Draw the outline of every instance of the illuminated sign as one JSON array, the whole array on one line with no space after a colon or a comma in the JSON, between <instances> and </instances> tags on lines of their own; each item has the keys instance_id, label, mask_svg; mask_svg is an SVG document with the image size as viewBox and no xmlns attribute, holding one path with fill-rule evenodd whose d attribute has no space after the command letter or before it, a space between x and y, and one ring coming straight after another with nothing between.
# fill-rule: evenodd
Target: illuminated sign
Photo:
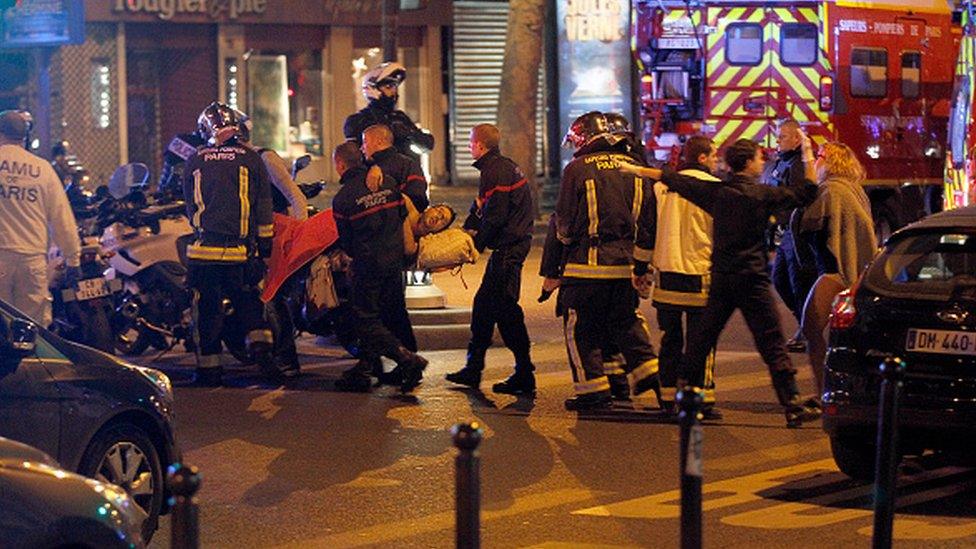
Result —
<instances>
[{"instance_id":1,"label":"illuminated sign","mask_svg":"<svg viewBox=\"0 0 976 549\"><path fill-rule=\"evenodd\" d=\"M267 0L114 0L112 11L116 13L141 13L152 14L163 20L170 20L174 15L189 14L205 14L213 19L220 19L225 17L231 20L236 20L239 16L248 15L261 15L265 13L267 5Z\"/></svg>"},{"instance_id":2,"label":"illuminated sign","mask_svg":"<svg viewBox=\"0 0 976 549\"><path fill-rule=\"evenodd\" d=\"M2 36L0 36L0 47L9 48L44 46L57 46L71 44L80 44L84 42L84 8L82 0L23 0L15 6L2 10Z\"/></svg>"},{"instance_id":3,"label":"illuminated sign","mask_svg":"<svg viewBox=\"0 0 976 549\"><path fill-rule=\"evenodd\" d=\"M557 0L558 42L558 61L561 135L576 117L589 111L618 112L630 119L632 115L632 85L633 73L629 40L630 18L630 2L626 0ZM563 151L563 166L572 158L572 151Z\"/></svg>"}]
</instances>

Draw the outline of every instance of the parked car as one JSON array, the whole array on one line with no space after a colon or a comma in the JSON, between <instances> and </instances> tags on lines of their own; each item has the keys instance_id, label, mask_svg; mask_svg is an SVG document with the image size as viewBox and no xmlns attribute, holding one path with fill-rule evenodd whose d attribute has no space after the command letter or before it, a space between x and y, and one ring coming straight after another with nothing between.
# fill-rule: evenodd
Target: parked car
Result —
<instances>
[{"instance_id":1,"label":"parked car","mask_svg":"<svg viewBox=\"0 0 976 549\"><path fill-rule=\"evenodd\" d=\"M169 379L160 371L128 364L110 355L66 340L38 326L7 303L0 301L0 435L33 446L54 457L65 468L85 476L122 487L147 516L142 526L143 537L147 542L157 527L159 515L167 510L164 476L167 467L181 458L174 436L173 392Z\"/></svg>"},{"instance_id":2,"label":"parked car","mask_svg":"<svg viewBox=\"0 0 976 549\"><path fill-rule=\"evenodd\" d=\"M27 445L0 437L0 545L10 549L26 548L66 547L87 548L134 548L143 547L141 527L146 517L145 513L133 503L125 491L116 486L96 481L61 469L53 459L43 452Z\"/></svg>"},{"instance_id":3,"label":"parked car","mask_svg":"<svg viewBox=\"0 0 976 549\"><path fill-rule=\"evenodd\" d=\"M873 479L880 380L878 365L888 356L900 357L907 363L898 419L900 438L899 452L903 455L918 455L926 449L944 451L949 455L964 455L976 433L976 205L930 216L893 234L853 288L840 294L834 303L830 324L830 338L825 370L823 427L829 435L833 456L840 470L853 478Z\"/></svg>"}]
</instances>

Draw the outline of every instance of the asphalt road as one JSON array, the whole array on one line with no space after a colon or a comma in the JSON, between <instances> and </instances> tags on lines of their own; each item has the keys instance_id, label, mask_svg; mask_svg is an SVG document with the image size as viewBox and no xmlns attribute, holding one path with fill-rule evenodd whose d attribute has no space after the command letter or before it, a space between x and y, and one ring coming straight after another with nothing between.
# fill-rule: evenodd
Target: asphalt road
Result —
<instances>
[{"instance_id":1,"label":"asphalt road","mask_svg":"<svg viewBox=\"0 0 976 549\"><path fill-rule=\"evenodd\" d=\"M233 365L229 357L225 387L214 389L177 387L178 434L188 463L199 466L204 478L200 494L202 547L445 547L454 544L454 456L449 430L458 421L478 421L486 434L481 445L482 543L485 547L677 547L679 543L678 427L659 418L653 396L594 418L580 419L561 406L572 393L559 321L553 316L551 303L536 305L538 249L532 250L522 293L538 371L539 393L535 400L490 394L490 386L510 373L512 358L502 347L490 350L482 393L453 389L442 376L463 364L463 350L425 353L431 362L422 386L410 397L384 387L370 394L338 393L332 383L351 362L337 347L318 347L310 337L300 341L305 376L285 387L269 386L251 369ZM736 314L719 345L717 368L718 399L725 418L704 426L704 538L706 547L865 547L871 543L871 486L851 481L836 470L819 423L787 430L766 374L741 318ZM924 459L903 463L895 533L896 547L959 547L976 545L976 472ZM434 278L456 307L470 303L484 264L465 269L466 290L459 279L442 273ZM190 355L167 355L154 362L179 378L193 364ZM152 546L168 547L169 521L165 518ZM799 360L801 387L812 393L809 368ZM783 314L787 331L795 325ZM644 306L654 328L652 309Z\"/></svg>"}]
</instances>

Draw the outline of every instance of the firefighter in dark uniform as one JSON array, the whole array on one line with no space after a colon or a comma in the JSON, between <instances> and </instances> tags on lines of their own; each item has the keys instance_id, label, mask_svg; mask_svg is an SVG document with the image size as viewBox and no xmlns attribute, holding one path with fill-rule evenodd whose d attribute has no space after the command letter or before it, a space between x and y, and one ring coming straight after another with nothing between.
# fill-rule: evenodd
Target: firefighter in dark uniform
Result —
<instances>
[{"instance_id":1,"label":"firefighter in dark uniform","mask_svg":"<svg viewBox=\"0 0 976 549\"><path fill-rule=\"evenodd\" d=\"M473 300L471 327L472 336L469 344L466 364L461 370L447 374L446 380L478 389L481 379L486 351L491 345L496 324L507 348L513 353L515 360L514 373L505 380L493 385L493 392L517 395L535 393L534 366L530 357L530 342L519 300L522 268L530 248L534 221L534 207L531 189L524 173L512 160L501 155L498 148L500 137L498 128L489 124L479 124L470 131L469 149L481 174L478 196L472 208L472 214L465 223L465 229L475 230L474 245L480 253L487 247L493 250L480 286Z\"/></svg>"},{"instance_id":2,"label":"firefighter in dark uniform","mask_svg":"<svg viewBox=\"0 0 976 549\"><path fill-rule=\"evenodd\" d=\"M565 141L577 149L573 159L564 170L555 212L557 239L565 247L559 299L564 313L566 343L577 395L565 402L566 409L580 411L606 407L611 404L611 388L603 366L603 347L613 343L625 358L624 371L630 375L635 395L651 390L659 392L658 365L647 325L636 313L640 295L649 289L648 269L653 243L656 210L651 182L642 178L620 174L617 166L630 158L614 149L620 140L611 134L604 114L594 111L578 117L570 127Z\"/></svg>"},{"instance_id":3,"label":"firefighter in dark uniform","mask_svg":"<svg viewBox=\"0 0 976 549\"><path fill-rule=\"evenodd\" d=\"M344 124L343 131L346 138L360 144L363 131L370 126L378 124L386 125L394 133L394 144L399 152L417 159L423 153L432 150L434 146L434 137L417 126L406 113L395 108L398 98L398 87L406 77L406 70L401 64L394 62L385 62L367 72L363 79L362 92L368 103L366 107L348 117Z\"/></svg>"},{"instance_id":4,"label":"firefighter in dark uniform","mask_svg":"<svg viewBox=\"0 0 976 549\"><path fill-rule=\"evenodd\" d=\"M422 212L429 206L428 189L428 183L420 164L415 158L401 153L394 147L394 134L388 126L381 124L366 127L362 135L362 151L367 160L371 164L379 166L383 173L392 177L396 182L401 193L409 197L418 211Z\"/></svg>"},{"instance_id":5,"label":"firefighter in dark uniform","mask_svg":"<svg viewBox=\"0 0 976 549\"><path fill-rule=\"evenodd\" d=\"M237 142L238 121L236 112L229 106L215 102L203 110L198 120L199 133L208 143L187 160L184 172L183 189L189 217L195 232L195 240L187 248L188 282L194 293L195 328L198 341L197 382L202 385L219 386L222 372L220 364L222 316L222 301L225 296L231 300L240 322L245 324L247 350L265 373L275 374L272 355L274 338L263 318L263 305L259 299L257 287L264 275L264 259L270 256L273 233L271 192L267 172L259 155Z\"/></svg>"},{"instance_id":6,"label":"firefighter in dark uniform","mask_svg":"<svg viewBox=\"0 0 976 549\"><path fill-rule=\"evenodd\" d=\"M401 378L401 392L409 392L419 385L427 361L404 346L381 321L381 309L397 316L409 327L401 270L403 254L403 223L406 213L402 198L393 179L385 176L381 185L371 188L366 183L367 170L356 143L348 141L336 147L333 156L334 167L340 175L341 188L333 200L333 212L339 232L340 246L352 258L351 273L352 288L351 305L356 318L356 329L360 342L360 361L344 373L336 385L341 390L368 392L371 385L370 373L373 364L385 356L398 362L395 371Z\"/></svg>"}]
</instances>

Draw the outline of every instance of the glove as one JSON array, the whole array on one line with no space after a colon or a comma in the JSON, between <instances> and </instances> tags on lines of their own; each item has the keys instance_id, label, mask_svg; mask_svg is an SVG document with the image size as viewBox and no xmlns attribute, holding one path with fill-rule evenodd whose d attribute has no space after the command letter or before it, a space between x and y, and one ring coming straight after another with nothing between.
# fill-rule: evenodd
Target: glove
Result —
<instances>
[{"instance_id":1,"label":"glove","mask_svg":"<svg viewBox=\"0 0 976 549\"><path fill-rule=\"evenodd\" d=\"M68 287L73 287L77 286L78 282L82 276L81 270L79 266L66 266L63 277L64 285Z\"/></svg>"}]
</instances>

